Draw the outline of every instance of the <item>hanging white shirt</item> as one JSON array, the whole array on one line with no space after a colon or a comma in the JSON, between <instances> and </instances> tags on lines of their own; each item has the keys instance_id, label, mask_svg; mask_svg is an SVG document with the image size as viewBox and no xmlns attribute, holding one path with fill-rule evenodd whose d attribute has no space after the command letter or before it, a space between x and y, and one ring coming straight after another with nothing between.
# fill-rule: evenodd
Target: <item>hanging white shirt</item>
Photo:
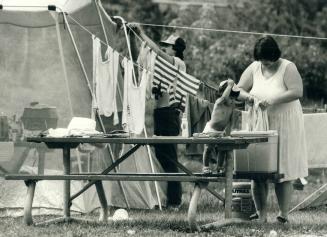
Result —
<instances>
[{"instance_id":1,"label":"hanging white shirt","mask_svg":"<svg viewBox=\"0 0 327 237\"><path fill-rule=\"evenodd\" d=\"M154 98L154 96L152 92L152 85L153 77L155 62L157 56L156 52L149 47L147 46L145 41L143 41L141 45L140 50L138 57L137 62L141 67L139 67L139 80L141 80L142 74L142 69L146 69L146 73L147 73L146 77L147 85L146 95L146 99Z\"/></svg>"},{"instance_id":2,"label":"hanging white shirt","mask_svg":"<svg viewBox=\"0 0 327 237\"><path fill-rule=\"evenodd\" d=\"M135 85L133 79L133 62L124 57L123 61L124 73L124 97L123 106L122 123L127 131L134 134L140 134L143 132L145 121L145 107L146 85L147 85L146 80L147 75L146 70L143 70L141 74L141 80L139 85Z\"/></svg>"},{"instance_id":3,"label":"hanging white shirt","mask_svg":"<svg viewBox=\"0 0 327 237\"><path fill-rule=\"evenodd\" d=\"M114 51L110 46L107 46L106 54L107 60L103 61L101 53L101 43L99 39L93 36L93 80L95 80L95 93L96 99L93 103L94 107L98 108L99 114L108 117L114 114L114 124L118 124L119 122L116 99L117 82L118 74L119 56L118 52Z\"/></svg>"}]
</instances>

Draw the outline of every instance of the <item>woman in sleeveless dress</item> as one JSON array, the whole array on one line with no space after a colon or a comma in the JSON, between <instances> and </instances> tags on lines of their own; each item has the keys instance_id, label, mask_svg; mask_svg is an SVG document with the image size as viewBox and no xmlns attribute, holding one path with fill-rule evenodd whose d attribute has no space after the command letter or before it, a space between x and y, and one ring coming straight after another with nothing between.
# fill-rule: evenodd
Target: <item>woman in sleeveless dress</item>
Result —
<instances>
[{"instance_id":1,"label":"woman in sleeveless dress","mask_svg":"<svg viewBox=\"0 0 327 237\"><path fill-rule=\"evenodd\" d=\"M294 63L285 59L281 58L281 52L276 41L270 36L266 36L259 39L256 43L254 49L254 62L246 68L241 77L238 85L241 89L241 93L245 96L253 96L260 100L261 108L267 109L269 125L270 130L277 130L279 135L278 148L278 160L279 158L278 172L285 176L275 183L275 191L277 198L280 211L277 220L282 223L287 222L291 198L293 190L292 182L298 178L302 178L308 175L307 155L304 128L302 108L299 99L303 94L303 88L302 79ZM254 200L257 212L250 217L253 219L259 219L265 223L267 220L267 208L268 182L260 180L253 180L253 192Z\"/></svg>"}]
</instances>

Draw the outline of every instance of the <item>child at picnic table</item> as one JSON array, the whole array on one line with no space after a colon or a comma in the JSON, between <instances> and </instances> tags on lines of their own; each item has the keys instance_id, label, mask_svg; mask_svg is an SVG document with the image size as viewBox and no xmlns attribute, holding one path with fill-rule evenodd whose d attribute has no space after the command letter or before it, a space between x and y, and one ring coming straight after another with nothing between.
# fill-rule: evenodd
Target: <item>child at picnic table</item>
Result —
<instances>
[{"instance_id":1,"label":"child at picnic table","mask_svg":"<svg viewBox=\"0 0 327 237\"><path fill-rule=\"evenodd\" d=\"M253 97L240 98L240 91L232 79L228 79L221 82L218 89L219 97L214 104L211 119L207 122L202 134L206 135L210 137L221 137L226 135L230 135L232 125L235 117L234 113L235 109L235 99L241 99L246 100L251 103L253 103ZM213 155L217 153L216 150L215 145L205 145L203 156L203 174L211 174L212 171L209 165L210 160ZM217 168L221 170L223 165L226 153L218 152Z\"/></svg>"}]
</instances>

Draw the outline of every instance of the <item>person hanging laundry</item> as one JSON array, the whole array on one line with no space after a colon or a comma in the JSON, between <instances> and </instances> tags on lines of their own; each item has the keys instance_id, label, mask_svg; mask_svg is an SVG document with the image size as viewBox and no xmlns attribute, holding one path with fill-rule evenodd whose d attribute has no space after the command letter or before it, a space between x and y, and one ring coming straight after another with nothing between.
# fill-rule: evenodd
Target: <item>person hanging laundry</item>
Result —
<instances>
[{"instance_id":1,"label":"person hanging laundry","mask_svg":"<svg viewBox=\"0 0 327 237\"><path fill-rule=\"evenodd\" d=\"M124 69L124 93L123 108L122 123L124 127L125 125L125 130L131 133L139 135L143 132L145 120L144 121L145 115L145 105L146 83L146 72L144 68L141 74L141 79L138 85L135 84L136 80L133 79L133 61L124 58L122 62Z\"/></svg>"},{"instance_id":2,"label":"person hanging laundry","mask_svg":"<svg viewBox=\"0 0 327 237\"><path fill-rule=\"evenodd\" d=\"M116 99L117 82L118 74L119 56L118 52L115 51L108 45L105 54L106 58L105 62L102 58L101 47L101 43L99 39L92 35L93 43L93 79L95 82L95 98L93 98L93 108L98 108L99 114L104 116L109 117L114 113L114 124L118 124L119 122Z\"/></svg>"},{"instance_id":3,"label":"person hanging laundry","mask_svg":"<svg viewBox=\"0 0 327 237\"><path fill-rule=\"evenodd\" d=\"M181 111L178 106L170 104L170 96L166 86L165 90L162 89L163 83L159 83L158 87L154 89L156 100L156 108L154 112L154 134L158 136L176 136L180 134L181 122ZM130 23L127 26L144 41L158 55L156 59L160 58L169 65L169 68L173 68L173 72L180 71L186 72L186 66L184 62L184 57L183 53L186 47L186 43L181 37L175 36L170 36L167 40L160 42L160 47L150 39L138 25ZM179 168L169 159L177 160L177 148L176 144L163 144L161 145L155 145L155 151L156 155L165 172L170 173L177 173ZM180 182L168 182L166 207L176 210L182 205L182 188ZM135 35L131 34L130 36L132 48L132 52L136 52ZM176 80L174 76L172 80Z\"/></svg>"}]
</instances>

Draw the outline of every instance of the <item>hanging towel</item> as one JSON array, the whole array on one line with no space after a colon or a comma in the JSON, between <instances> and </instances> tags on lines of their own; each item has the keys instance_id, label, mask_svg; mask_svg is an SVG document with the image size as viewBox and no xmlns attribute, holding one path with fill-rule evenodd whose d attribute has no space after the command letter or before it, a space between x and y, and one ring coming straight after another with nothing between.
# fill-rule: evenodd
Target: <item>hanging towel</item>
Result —
<instances>
[{"instance_id":1,"label":"hanging towel","mask_svg":"<svg viewBox=\"0 0 327 237\"><path fill-rule=\"evenodd\" d=\"M183 110L185 109L186 97L187 94L196 95L201 81L183 71L178 69L178 68L165 60L161 57L157 56L154 66L153 85L155 87L161 86L164 92L170 93L169 102L170 106L176 102L181 103L181 109Z\"/></svg>"},{"instance_id":2,"label":"hanging towel","mask_svg":"<svg viewBox=\"0 0 327 237\"><path fill-rule=\"evenodd\" d=\"M141 74L142 75L141 80L138 86L134 84L133 79L133 62L124 57L123 61L124 73L124 94L123 107L122 122L126 131L135 134L140 134L143 132L145 121L145 105L146 83L146 72L144 69Z\"/></svg>"},{"instance_id":3,"label":"hanging towel","mask_svg":"<svg viewBox=\"0 0 327 237\"><path fill-rule=\"evenodd\" d=\"M251 131L265 131L269 130L268 116L267 111L265 108L263 111L259 105L259 100L255 98L253 106L250 106L248 112L248 130Z\"/></svg>"},{"instance_id":4,"label":"hanging towel","mask_svg":"<svg viewBox=\"0 0 327 237\"><path fill-rule=\"evenodd\" d=\"M119 122L116 99L117 82L118 74L119 56L118 52L114 51L110 46L107 47L105 55L107 60L103 61L101 51L101 43L99 39L93 36L93 79L95 82L95 100L93 100L93 107L98 108L99 114L108 117L114 114L114 124L118 124Z\"/></svg>"}]
</instances>

